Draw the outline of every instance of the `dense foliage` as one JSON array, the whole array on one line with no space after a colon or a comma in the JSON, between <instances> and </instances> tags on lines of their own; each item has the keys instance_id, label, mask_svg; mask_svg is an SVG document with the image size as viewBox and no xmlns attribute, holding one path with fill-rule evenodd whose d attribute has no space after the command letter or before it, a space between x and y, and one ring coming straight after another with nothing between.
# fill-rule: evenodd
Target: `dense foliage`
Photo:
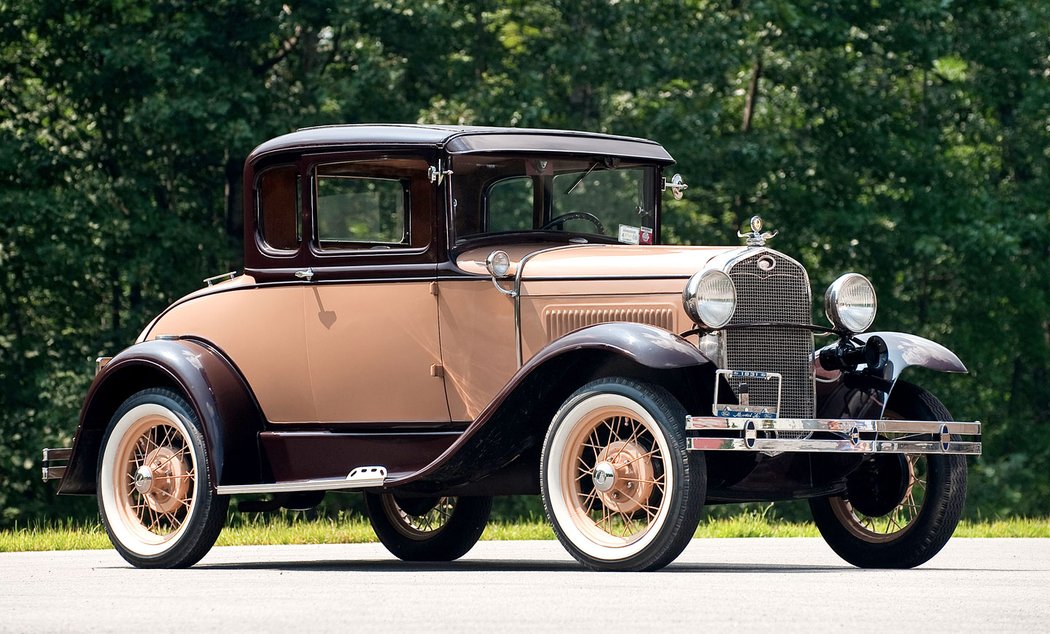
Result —
<instances>
[{"instance_id":1,"label":"dense foliage","mask_svg":"<svg viewBox=\"0 0 1050 634\"><path fill-rule=\"evenodd\" d=\"M209 275L238 268L240 256L240 168L254 144L298 127L335 122L412 121L580 128L656 138L667 146L691 186L685 201L669 204L669 239L686 243L736 243L735 232L756 211L782 232L774 246L799 257L809 268L817 294L845 269L869 272L881 296L877 328L916 332L956 350L971 368L971 376L912 376L936 390L957 416L986 421L985 455L972 464L970 514L1050 514L1050 384L1050 221L1050 5L1022 0L865 3L673 0L379 0L348 2L56 0L0 0L0 525L91 507L54 496L38 479L39 447L68 444L96 356L128 345L151 316Z\"/></svg>"}]
</instances>

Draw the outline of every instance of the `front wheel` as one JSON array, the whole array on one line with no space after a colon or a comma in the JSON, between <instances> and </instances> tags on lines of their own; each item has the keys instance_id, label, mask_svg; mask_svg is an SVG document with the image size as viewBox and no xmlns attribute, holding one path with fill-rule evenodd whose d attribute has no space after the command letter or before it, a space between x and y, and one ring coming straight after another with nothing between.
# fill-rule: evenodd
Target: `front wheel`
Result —
<instances>
[{"instance_id":1,"label":"front wheel","mask_svg":"<svg viewBox=\"0 0 1050 634\"><path fill-rule=\"evenodd\" d=\"M376 494L366 493L365 497L366 511L374 531L382 544L395 556L406 561L452 561L462 556L472 548L479 539L491 514L492 497L405 497L392 494Z\"/></svg>"},{"instance_id":2,"label":"front wheel","mask_svg":"<svg viewBox=\"0 0 1050 634\"><path fill-rule=\"evenodd\" d=\"M847 479L846 492L841 495L809 500L814 521L821 534L834 551L850 564L865 568L911 568L926 562L941 550L953 533L960 519L966 495L967 471L965 457L957 455L923 455L877 454L866 459L863 465ZM932 394L914 385L900 382L895 386L886 414L888 419L952 421L949 411Z\"/></svg>"},{"instance_id":3,"label":"front wheel","mask_svg":"<svg viewBox=\"0 0 1050 634\"><path fill-rule=\"evenodd\" d=\"M112 418L102 442L97 474L97 494L102 521L113 545L125 560L139 568L175 568L191 566L202 558L214 544L225 522L229 498L215 494L201 424L191 406L179 395L169 390L149 389L135 394L124 402Z\"/></svg>"},{"instance_id":4,"label":"front wheel","mask_svg":"<svg viewBox=\"0 0 1050 634\"><path fill-rule=\"evenodd\" d=\"M571 396L557 413L544 441L541 466L541 488L546 512L562 545L580 562L591 569L637 571L658 569L672 562L687 545L699 521L706 489L706 468L702 453L686 450L684 428L686 413L679 401L662 388L626 378L609 378L588 383Z\"/></svg>"}]
</instances>

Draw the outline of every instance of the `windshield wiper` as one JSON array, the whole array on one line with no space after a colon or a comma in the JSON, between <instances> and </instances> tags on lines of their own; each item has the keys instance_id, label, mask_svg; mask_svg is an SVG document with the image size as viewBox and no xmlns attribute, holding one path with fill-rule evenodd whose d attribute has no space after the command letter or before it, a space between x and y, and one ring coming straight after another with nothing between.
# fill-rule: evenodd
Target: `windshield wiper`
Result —
<instances>
[{"instance_id":1,"label":"windshield wiper","mask_svg":"<svg viewBox=\"0 0 1050 634\"><path fill-rule=\"evenodd\" d=\"M566 190L565 195L570 194L580 182L588 176L598 165L600 161L596 160L591 165L581 176L574 181L570 187Z\"/></svg>"}]
</instances>

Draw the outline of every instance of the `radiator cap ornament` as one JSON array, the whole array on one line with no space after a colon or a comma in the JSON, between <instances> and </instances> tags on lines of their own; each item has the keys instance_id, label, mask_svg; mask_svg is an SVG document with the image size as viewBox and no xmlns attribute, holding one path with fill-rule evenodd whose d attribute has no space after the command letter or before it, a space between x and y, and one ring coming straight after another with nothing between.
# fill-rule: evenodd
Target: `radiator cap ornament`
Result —
<instances>
[{"instance_id":1,"label":"radiator cap ornament","mask_svg":"<svg viewBox=\"0 0 1050 634\"><path fill-rule=\"evenodd\" d=\"M756 215L750 219L750 223L751 233L746 233L738 232L738 237L746 239L746 246L764 246L766 241L776 236L779 231L766 232L762 232L763 222L760 216Z\"/></svg>"}]
</instances>

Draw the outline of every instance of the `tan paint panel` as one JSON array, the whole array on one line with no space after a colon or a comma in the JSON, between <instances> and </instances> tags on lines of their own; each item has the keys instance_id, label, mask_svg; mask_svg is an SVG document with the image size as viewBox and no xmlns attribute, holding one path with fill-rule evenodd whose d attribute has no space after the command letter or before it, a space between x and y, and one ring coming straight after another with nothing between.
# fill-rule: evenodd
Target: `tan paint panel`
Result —
<instances>
[{"instance_id":1,"label":"tan paint panel","mask_svg":"<svg viewBox=\"0 0 1050 634\"><path fill-rule=\"evenodd\" d=\"M637 296L675 294L680 298L688 280L686 276L672 278L656 279L575 279L568 278L549 280L523 280L521 291L523 295L535 298L546 297L552 298L581 297Z\"/></svg>"},{"instance_id":2,"label":"tan paint panel","mask_svg":"<svg viewBox=\"0 0 1050 634\"><path fill-rule=\"evenodd\" d=\"M318 422L447 422L450 416L440 371L432 373L432 366L440 365L437 300L430 290L431 280L417 282L317 284L306 287L304 307L308 347L309 367Z\"/></svg>"},{"instance_id":3,"label":"tan paint panel","mask_svg":"<svg viewBox=\"0 0 1050 634\"><path fill-rule=\"evenodd\" d=\"M282 286L263 288L245 288L220 292L211 289L176 306L160 317L149 332L147 339L154 339L160 335L195 335L211 342L229 356L244 375L260 404L267 419L274 422L302 422L314 420L315 414L306 354L306 340L303 319L303 286ZM229 288L239 284L229 283Z\"/></svg>"},{"instance_id":4,"label":"tan paint panel","mask_svg":"<svg viewBox=\"0 0 1050 634\"><path fill-rule=\"evenodd\" d=\"M441 325L441 340L449 407L453 420L473 420L506 384L517 369L513 300L499 293L486 277L460 280L442 280L439 284L439 309Z\"/></svg>"}]
</instances>

